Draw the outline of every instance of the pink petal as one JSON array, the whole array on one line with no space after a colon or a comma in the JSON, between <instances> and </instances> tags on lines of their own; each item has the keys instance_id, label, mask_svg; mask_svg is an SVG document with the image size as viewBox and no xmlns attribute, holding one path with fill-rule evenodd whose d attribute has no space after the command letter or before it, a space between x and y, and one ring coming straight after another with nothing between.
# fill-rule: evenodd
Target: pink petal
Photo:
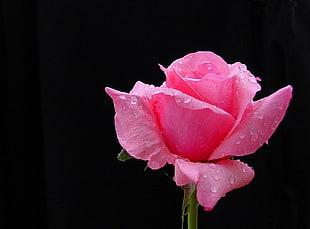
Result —
<instances>
[{"instance_id":1,"label":"pink petal","mask_svg":"<svg viewBox=\"0 0 310 229\"><path fill-rule=\"evenodd\" d=\"M190 88L194 88L193 89L197 95L198 94L200 98L204 101L214 105L224 110L229 113L232 113L233 99L232 100L233 92L233 78L231 77L215 75L216 74L211 73L199 80L185 79Z\"/></svg>"},{"instance_id":2,"label":"pink petal","mask_svg":"<svg viewBox=\"0 0 310 229\"><path fill-rule=\"evenodd\" d=\"M177 185L180 186L185 185L191 183L197 183L197 197L199 204L203 206L208 211L212 210L220 198L224 196L228 192L246 185L253 179L254 175L253 169L246 164L238 160L221 160L216 163L197 163L186 161L182 159L177 159L175 162L175 175L174 179Z\"/></svg>"},{"instance_id":3,"label":"pink petal","mask_svg":"<svg viewBox=\"0 0 310 229\"><path fill-rule=\"evenodd\" d=\"M121 145L129 154L135 158L145 160L149 160L148 166L153 169L158 169L164 166L167 162L173 164L176 157L176 155L171 154L165 144L162 138L159 127L157 125L155 117L152 111L151 105L148 99L137 95L124 93L110 88L106 88L106 91L113 100L116 113L115 116L115 126L118 139Z\"/></svg>"},{"instance_id":4,"label":"pink petal","mask_svg":"<svg viewBox=\"0 0 310 229\"><path fill-rule=\"evenodd\" d=\"M211 52L195 52L187 55L175 61L166 69L160 65L160 68L165 72L166 76L167 87L175 88L181 91L198 99L203 100L203 97L197 91L195 87L193 87L187 79L200 79L206 75L213 74L225 76L229 74L229 69L227 63L219 56ZM210 102L208 99L206 102Z\"/></svg>"},{"instance_id":5,"label":"pink petal","mask_svg":"<svg viewBox=\"0 0 310 229\"><path fill-rule=\"evenodd\" d=\"M187 79L182 76L173 69L169 69L169 73L166 76L166 81L167 87L174 88L186 94L198 99L204 100L204 99L193 86L189 83Z\"/></svg>"},{"instance_id":6,"label":"pink petal","mask_svg":"<svg viewBox=\"0 0 310 229\"><path fill-rule=\"evenodd\" d=\"M174 61L167 69L169 78L169 71L173 69L172 74L174 71L184 77L189 77L192 72L194 72L197 74L193 77L196 78L201 77L206 75L209 73L213 73L219 75L229 75L229 69L227 64L221 57L217 55L212 52L202 51L197 52L189 54L181 58Z\"/></svg>"},{"instance_id":7,"label":"pink petal","mask_svg":"<svg viewBox=\"0 0 310 229\"><path fill-rule=\"evenodd\" d=\"M165 141L171 152L175 153L192 161L197 161L208 160L209 156L225 137L233 125L235 120L230 114L216 107L198 100L173 89L169 89L171 94L162 92L153 95L153 105L155 108L156 116L164 137Z\"/></svg>"},{"instance_id":8,"label":"pink petal","mask_svg":"<svg viewBox=\"0 0 310 229\"><path fill-rule=\"evenodd\" d=\"M290 85L279 90L271 95L253 103L249 106L244 118L229 136L219 146L210 157L210 160L218 159L229 156L241 156L253 153L265 142L267 142L278 126L284 117L285 114L292 96L292 88Z\"/></svg>"},{"instance_id":9,"label":"pink petal","mask_svg":"<svg viewBox=\"0 0 310 229\"><path fill-rule=\"evenodd\" d=\"M238 62L230 65L230 77L232 77L232 95L231 93L232 99L232 107L231 114L237 119L233 129L238 125L242 118L243 114L249 103L251 103L256 93L261 90L261 88L255 77L247 70L245 65Z\"/></svg>"}]
</instances>

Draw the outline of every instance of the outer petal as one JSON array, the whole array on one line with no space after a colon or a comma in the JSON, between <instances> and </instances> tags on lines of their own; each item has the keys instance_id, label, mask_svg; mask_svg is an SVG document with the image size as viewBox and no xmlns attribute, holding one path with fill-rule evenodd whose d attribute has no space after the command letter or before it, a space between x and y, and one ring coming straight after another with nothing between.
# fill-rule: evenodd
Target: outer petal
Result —
<instances>
[{"instance_id":1,"label":"outer petal","mask_svg":"<svg viewBox=\"0 0 310 229\"><path fill-rule=\"evenodd\" d=\"M175 175L174 179L177 185L180 186L185 185L191 183L197 183L197 197L199 204L205 207L205 210L212 210L220 198L224 196L228 192L246 185L253 179L254 175L254 171L246 164L238 160L221 160L216 163L197 163L186 161L178 158L175 162Z\"/></svg>"},{"instance_id":2,"label":"outer petal","mask_svg":"<svg viewBox=\"0 0 310 229\"><path fill-rule=\"evenodd\" d=\"M292 88L290 85L279 90L273 94L253 103L248 109L243 119L230 135L223 141L210 157L210 160L218 159L229 156L241 156L253 153L265 142L270 138L284 117L285 114L292 96Z\"/></svg>"},{"instance_id":3,"label":"outer petal","mask_svg":"<svg viewBox=\"0 0 310 229\"><path fill-rule=\"evenodd\" d=\"M163 140L159 128L156 123L156 120L153 114L151 106L148 99L137 95L124 93L110 88L106 88L106 91L113 100L116 113L115 116L115 126L118 139L122 147L132 156L138 159L148 160L148 166L153 169L158 169L164 166L166 162L173 164L175 159L177 156L170 153Z\"/></svg>"},{"instance_id":4,"label":"outer petal","mask_svg":"<svg viewBox=\"0 0 310 229\"><path fill-rule=\"evenodd\" d=\"M235 118L236 116L237 120L234 126L234 127L238 126L243 114L249 103L251 103L257 91L260 91L261 88L256 79L251 73L247 70L245 65L238 62L233 64L230 67L231 73L230 73L233 78L232 95L232 104L233 108L231 113Z\"/></svg>"}]
</instances>

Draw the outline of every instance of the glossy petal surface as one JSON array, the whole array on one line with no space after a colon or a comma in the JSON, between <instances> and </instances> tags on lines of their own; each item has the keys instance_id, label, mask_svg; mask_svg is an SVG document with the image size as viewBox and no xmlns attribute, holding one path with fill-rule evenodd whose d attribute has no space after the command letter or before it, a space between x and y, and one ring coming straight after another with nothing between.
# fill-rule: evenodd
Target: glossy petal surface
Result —
<instances>
[{"instance_id":1,"label":"glossy petal surface","mask_svg":"<svg viewBox=\"0 0 310 229\"><path fill-rule=\"evenodd\" d=\"M253 179L254 175L253 169L246 164L238 160L221 160L216 163L195 163L183 160L184 159L177 159L175 163L175 175L174 179L177 185L180 186L185 185L191 183L197 183L197 197L199 204L203 206L207 211L212 210L220 198L226 195L226 193L246 185Z\"/></svg>"},{"instance_id":2,"label":"glossy petal surface","mask_svg":"<svg viewBox=\"0 0 310 229\"><path fill-rule=\"evenodd\" d=\"M211 160L217 159L229 156L241 156L253 153L265 142L267 142L278 126L284 117L285 114L292 96L292 86L288 86L281 89L269 96L255 102L249 106L244 115L243 119L230 135L221 143L210 157Z\"/></svg>"},{"instance_id":3,"label":"glossy petal surface","mask_svg":"<svg viewBox=\"0 0 310 229\"><path fill-rule=\"evenodd\" d=\"M159 169L167 163L174 163L176 155L170 153L170 152L163 140L158 126L157 126L155 118L153 114L151 105L148 99L137 95L124 93L110 88L106 88L106 91L113 100L116 114L115 115L115 126L118 139L121 145L131 156L135 158L149 161L148 166L153 169Z\"/></svg>"}]
</instances>

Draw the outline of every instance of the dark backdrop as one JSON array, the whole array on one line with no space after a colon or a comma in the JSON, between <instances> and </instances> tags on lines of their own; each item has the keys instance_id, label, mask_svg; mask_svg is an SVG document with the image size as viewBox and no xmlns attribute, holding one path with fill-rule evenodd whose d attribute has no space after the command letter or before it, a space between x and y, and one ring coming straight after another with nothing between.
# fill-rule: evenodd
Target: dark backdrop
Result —
<instances>
[{"instance_id":1,"label":"dark backdrop","mask_svg":"<svg viewBox=\"0 0 310 229\"><path fill-rule=\"evenodd\" d=\"M172 181L173 169L170 165L158 171L144 170L145 162L134 160L123 163L116 161L116 155L121 149L116 139L113 120L114 111L112 102L103 90L107 86L128 92L137 80L159 86L164 80L164 75L158 68L158 63L167 66L174 60L190 52L201 50L210 50L220 55L229 63L239 61L245 63L253 74L261 78L262 91L257 94L257 98L261 98L288 84L292 84L294 88L294 97L284 120L269 142L254 154L241 159L255 168L256 176L248 186L234 191L222 198L212 212L205 212L200 208L200 228L286 228L301 229L310 228L309 135L309 125L310 45L310 6L307 0L198 1L135 1L117 0L113 1L95 0L1 0L0 28L1 54L4 58L1 63L1 71L8 84L9 115L6 122L8 129L7 153L2 153L1 165L3 178L1 189L1 228L13 228L22 227L55 229L96 228L180 228L182 192Z\"/></svg>"}]
</instances>

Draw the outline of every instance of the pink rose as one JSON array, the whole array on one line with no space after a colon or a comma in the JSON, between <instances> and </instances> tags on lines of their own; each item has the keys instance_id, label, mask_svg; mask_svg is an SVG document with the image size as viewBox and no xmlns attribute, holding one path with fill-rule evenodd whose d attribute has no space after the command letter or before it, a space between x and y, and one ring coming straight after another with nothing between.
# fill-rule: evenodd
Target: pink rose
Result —
<instances>
[{"instance_id":1,"label":"pink rose","mask_svg":"<svg viewBox=\"0 0 310 229\"><path fill-rule=\"evenodd\" d=\"M254 172L252 168L238 160L231 160L232 156L240 156L252 154L269 139L282 120L292 96L292 86L286 86L273 94L257 101L253 101L255 94L261 88L254 76L247 70L245 65L240 63L228 64L220 57L211 52L197 52L185 56L173 62L167 69L161 66L166 75L166 81L162 86L158 87L137 82L130 93L121 92L110 88L105 89L113 100L116 113L115 118L115 126L118 139L121 145L132 157L148 161L148 166L153 169L159 169L167 163L175 165L175 183L180 186L192 183L197 183L197 198L200 204L207 210L211 210L220 198L230 191L248 184L254 176Z\"/></svg>"}]
</instances>

